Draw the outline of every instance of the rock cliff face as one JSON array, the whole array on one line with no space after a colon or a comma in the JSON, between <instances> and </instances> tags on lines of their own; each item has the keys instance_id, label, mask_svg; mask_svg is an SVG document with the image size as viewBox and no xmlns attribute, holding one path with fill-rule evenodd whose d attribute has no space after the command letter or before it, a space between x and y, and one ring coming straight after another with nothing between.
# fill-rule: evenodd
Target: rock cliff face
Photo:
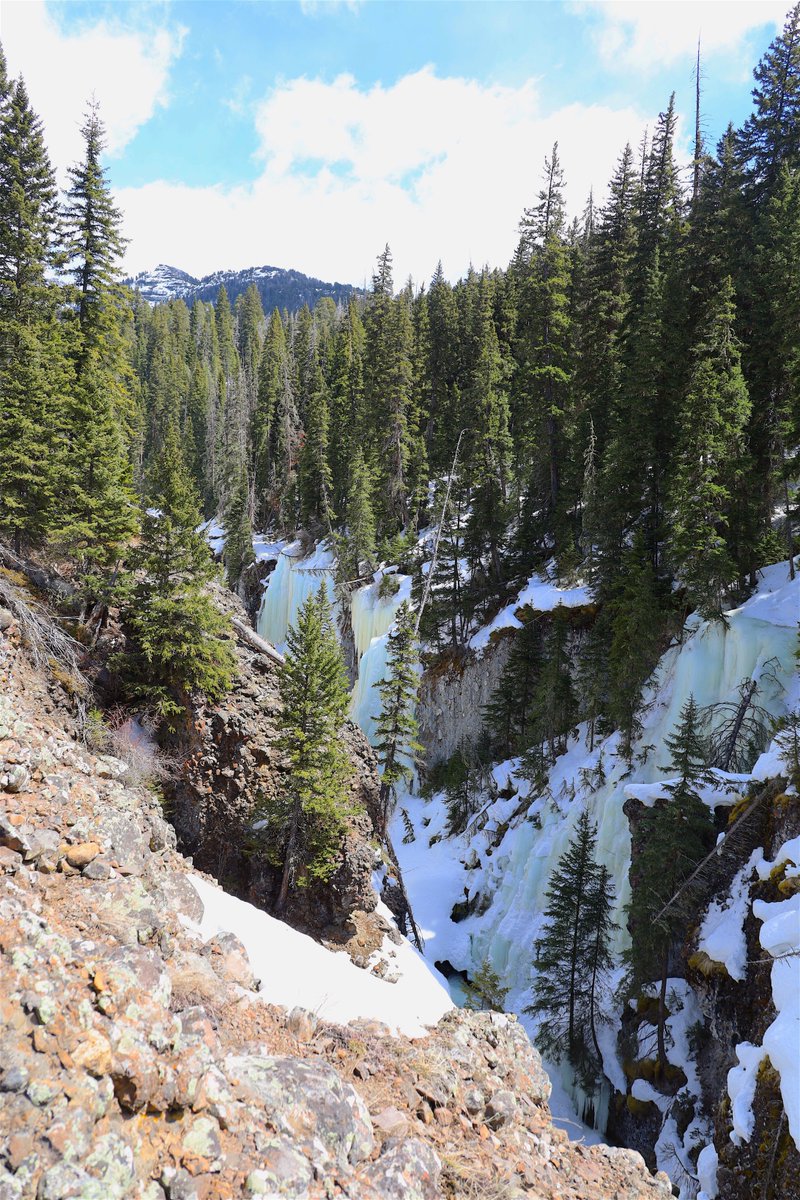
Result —
<instances>
[{"instance_id":1,"label":"rock cliff face","mask_svg":"<svg viewBox=\"0 0 800 1200\"><path fill-rule=\"evenodd\" d=\"M467 648L457 657L443 658L424 673L421 683L418 709L419 739L425 750L424 761L429 768L450 758L463 743L474 744L480 739L484 729L483 708L488 702L500 679L507 660L512 638L503 635L489 645L481 658Z\"/></svg>"},{"instance_id":2,"label":"rock cliff face","mask_svg":"<svg viewBox=\"0 0 800 1200\"><path fill-rule=\"evenodd\" d=\"M277 794L282 786L283 765L275 745L280 704L276 663L240 640L236 646L238 669L232 692L219 704L198 704L175 734L164 738L165 749L177 758L177 776L165 784L167 803L182 851L192 855L199 867L221 879L227 888L269 910L278 890L279 876L260 851L255 823L260 804ZM298 890L293 897L287 915L291 923L324 938L341 941L350 936L353 912L370 913L377 904L371 881L376 862L370 814L375 811L378 785L374 755L360 730L348 724L345 738L352 766L352 799L359 814L352 818L336 873L326 884ZM248 618L235 597L219 589L216 599L243 623Z\"/></svg>"},{"instance_id":3,"label":"rock cliff face","mask_svg":"<svg viewBox=\"0 0 800 1200\"><path fill-rule=\"evenodd\" d=\"M549 1121L547 1080L537 1055L512 1017L453 1011L422 1039L394 1037L376 1021L365 1020L343 1027L322 1023L309 1013L272 1008L259 995L242 945L229 933L204 943L192 931L203 907L154 794L126 782L125 763L90 753L67 733L42 676L27 664L13 620L0 633L0 1199L8 1200L217 1200L248 1195L315 1200L340 1196L358 1200L429 1200L441 1196L578 1200L669 1196L667 1181L649 1176L636 1153L571 1144ZM195 827L199 850L217 812L212 782ZM233 705L217 732L223 735L235 718Z\"/></svg>"},{"instance_id":4,"label":"rock cliff face","mask_svg":"<svg viewBox=\"0 0 800 1200\"><path fill-rule=\"evenodd\" d=\"M698 1049L698 1070L708 1111L713 1115L714 1141L719 1157L717 1177L720 1198L724 1200L747 1200L755 1194L787 1200L800 1200L800 1154L790 1134L782 1100L779 1076L766 1057L758 1073L753 1103L754 1125L750 1140L737 1145L731 1136L731 1106L727 1091L727 1072L737 1064L736 1046L744 1042L760 1047L765 1032L776 1017L771 985L772 960L759 943L760 923L749 909L743 925L746 945L746 965L743 979L733 980L723 965L698 955L690 955L688 975L707 1023L707 1035ZM777 781L764 788L762 803L748 822L718 892L726 894L733 876L745 866L753 850L762 846L766 860L773 860L784 843L800 835L800 803L797 796L788 796ZM785 877L785 865L762 881L750 872L750 899L778 903L797 890L798 880Z\"/></svg>"}]
</instances>

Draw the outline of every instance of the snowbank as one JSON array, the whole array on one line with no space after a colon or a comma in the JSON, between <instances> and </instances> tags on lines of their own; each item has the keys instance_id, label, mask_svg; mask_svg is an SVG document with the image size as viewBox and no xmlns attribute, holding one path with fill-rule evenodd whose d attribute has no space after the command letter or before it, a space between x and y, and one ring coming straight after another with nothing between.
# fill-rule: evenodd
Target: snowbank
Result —
<instances>
[{"instance_id":1,"label":"snowbank","mask_svg":"<svg viewBox=\"0 0 800 1200\"><path fill-rule=\"evenodd\" d=\"M188 875L205 908L197 931L204 942L221 932L233 932L245 946L255 976L260 979L260 995L268 1002L288 1008L300 1006L331 1022L344 1023L360 1018L376 1019L385 1023L391 1030L410 1036L423 1036L427 1027L435 1024L453 1006L444 981L405 939L397 946L387 940L385 948L401 978L391 984L354 965L345 953L334 953L257 908L219 889L198 875Z\"/></svg>"},{"instance_id":2,"label":"snowbank","mask_svg":"<svg viewBox=\"0 0 800 1200\"><path fill-rule=\"evenodd\" d=\"M692 788L713 813L717 807L732 807L739 799L752 779L752 774L739 774L713 769L708 772L709 778L698 783ZM656 800L669 797L670 793L668 789L677 785L680 779L673 777L646 784L631 784L624 787L625 798L637 799L647 807L652 807Z\"/></svg>"},{"instance_id":3,"label":"snowbank","mask_svg":"<svg viewBox=\"0 0 800 1200\"><path fill-rule=\"evenodd\" d=\"M570 589L563 589L552 583L542 579L540 575L533 574L515 600L500 611L491 622L476 632L469 641L470 648L481 650L488 645L492 634L498 630L506 628L520 628L522 623L515 615L517 609L528 606L538 612L548 612L560 606L569 608L587 605L592 602L591 595L587 588L581 587Z\"/></svg>"}]
</instances>

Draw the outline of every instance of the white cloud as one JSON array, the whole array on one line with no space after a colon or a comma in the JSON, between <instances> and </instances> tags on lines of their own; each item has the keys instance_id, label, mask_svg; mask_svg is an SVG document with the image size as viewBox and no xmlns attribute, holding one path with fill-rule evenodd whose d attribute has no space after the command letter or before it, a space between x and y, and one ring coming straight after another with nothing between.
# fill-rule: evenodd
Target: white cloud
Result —
<instances>
[{"instance_id":1,"label":"white cloud","mask_svg":"<svg viewBox=\"0 0 800 1200\"><path fill-rule=\"evenodd\" d=\"M657 66L668 66L683 58L692 59L696 52L698 36L701 40L701 56L706 58L719 53L732 54L743 51L745 38L753 30L769 25L779 29L783 24L789 0L595 0L591 3L574 3L573 11L600 17L595 36L600 55L606 62L645 71ZM744 58L740 64L749 72L750 66Z\"/></svg>"},{"instance_id":2,"label":"white cloud","mask_svg":"<svg viewBox=\"0 0 800 1200\"><path fill-rule=\"evenodd\" d=\"M102 20L70 33L61 30L42 0L2 0L2 38L11 76L23 74L34 109L44 120L50 155L60 169L81 157L82 145L79 130L88 100L95 94L106 129L109 154L119 154L160 106L167 104L169 68L180 53L185 31L150 25L146 28L123 27L119 22Z\"/></svg>"},{"instance_id":3,"label":"white cloud","mask_svg":"<svg viewBox=\"0 0 800 1200\"><path fill-rule=\"evenodd\" d=\"M266 262L293 267L321 277L361 283L370 276L376 256L387 240L393 248L398 283L411 273L418 283L429 278L440 256L449 276L458 277L470 264L506 265L514 250L521 211L536 200L544 156L558 138L572 211L580 211L591 186L601 194L626 141L637 144L645 124L653 122L653 114L600 105L575 104L544 114L534 79L516 88L438 76L430 66L384 87L361 88L350 75L328 83L300 78L273 90L256 109L263 172L247 186L197 188L158 181L117 195L126 216L130 268L137 271L165 260L196 274Z\"/></svg>"}]
</instances>

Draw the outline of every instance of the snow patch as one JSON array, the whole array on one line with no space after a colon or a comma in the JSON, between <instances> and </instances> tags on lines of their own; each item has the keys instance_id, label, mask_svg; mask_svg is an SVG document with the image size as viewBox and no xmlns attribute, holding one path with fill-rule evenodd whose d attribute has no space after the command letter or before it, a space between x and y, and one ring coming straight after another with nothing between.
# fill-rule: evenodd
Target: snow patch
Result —
<instances>
[{"instance_id":1,"label":"snow patch","mask_svg":"<svg viewBox=\"0 0 800 1200\"><path fill-rule=\"evenodd\" d=\"M696 1200L716 1200L718 1189L717 1181L718 1155L714 1144L710 1143L701 1150L697 1162L697 1175L701 1190Z\"/></svg>"},{"instance_id":2,"label":"snow patch","mask_svg":"<svg viewBox=\"0 0 800 1200\"><path fill-rule=\"evenodd\" d=\"M710 959L725 966L726 971L733 980L740 982L745 978L747 953L744 923L749 908L750 878L754 870L763 859L763 852L760 847L753 852L748 861L737 873L731 883L730 896L721 900L716 899L711 902L701 925L697 947L706 953Z\"/></svg>"},{"instance_id":3,"label":"snow patch","mask_svg":"<svg viewBox=\"0 0 800 1200\"><path fill-rule=\"evenodd\" d=\"M549 612L560 606L568 608L579 607L593 603L589 588L581 587L563 589L552 583L542 579L539 574L533 574L515 600L503 608L490 622L475 633L468 642L472 649L481 650L488 646L492 633L505 628L521 628L522 622L516 617L516 610L528 605L537 612Z\"/></svg>"},{"instance_id":4,"label":"snow patch","mask_svg":"<svg viewBox=\"0 0 800 1200\"><path fill-rule=\"evenodd\" d=\"M334 953L257 908L229 894L194 873L188 876L204 905L203 917L196 929L204 942L223 931L235 934L245 946L254 975L260 979L259 993L266 1002L290 1009L298 1005L329 1021L345 1024L356 1019L378 1019L392 1030L412 1037L421 1036L453 1006L444 980L404 938L400 945L391 947L397 954L393 965L400 978L393 984L355 966L345 953Z\"/></svg>"},{"instance_id":5,"label":"snow patch","mask_svg":"<svg viewBox=\"0 0 800 1200\"><path fill-rule=\"evenodd\" d=\"M745 1042L736 1046L737 1065L730 1069L727 1076L727 1088L731 1103L732 1125L731 1139L737 1146L749 1141L753 1131L754 1123L753 1103L755 1092L758 1069L764 1057L764 1049Z\"/></svg>"},{"instance_id":6,"label":"snow patch","mask_svg":"<svg viewBox=\"0 0 800 1200\"><path fill-rule=\"evenodd\" d=\"M796 1146L800 1149L800 892L787 899L773 904L758 900L753 903L753 913L763 924L760 933L761 946L776 959L771 970L772 996L777 1015L764 1034L762 1048L780 1075L782 1099L791 1134Z\"/></svg>"}]
</instances>

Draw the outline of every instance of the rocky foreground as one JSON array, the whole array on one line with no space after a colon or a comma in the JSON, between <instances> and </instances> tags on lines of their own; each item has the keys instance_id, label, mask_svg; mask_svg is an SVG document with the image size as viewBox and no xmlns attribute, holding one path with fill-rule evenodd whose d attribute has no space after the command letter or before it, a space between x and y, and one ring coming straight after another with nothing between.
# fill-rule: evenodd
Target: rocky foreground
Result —
<instances>
[{"instance_id":1,"label":"rocky foreground","mask_svg":"<svg viewBox=\"0 0 800 1200\"><path fill-rule=\"evenodd\" d=\"M94 755L71 736L58 700L58 685L27 662L16 623L6 621L0 636L0 1200L117 1200L207 1200L240 1196L420 1200L442 1196L563 1200L636 1200L671 1195L667 1177L651 1178L636 1152L571 1143L551 1122L548 1106L549 1082L524 1032L509 1015L452 1012L422 1039L396 1038L376 1021L331 1026L298 1009L288 1013L263 1003L243 949L231 934L203 943L190 931L201 915L201 901L188 879L192 864L176 852L174 832L152 791L125 783L130 772L120 760Z\"/></svg>"}]
</instances>

